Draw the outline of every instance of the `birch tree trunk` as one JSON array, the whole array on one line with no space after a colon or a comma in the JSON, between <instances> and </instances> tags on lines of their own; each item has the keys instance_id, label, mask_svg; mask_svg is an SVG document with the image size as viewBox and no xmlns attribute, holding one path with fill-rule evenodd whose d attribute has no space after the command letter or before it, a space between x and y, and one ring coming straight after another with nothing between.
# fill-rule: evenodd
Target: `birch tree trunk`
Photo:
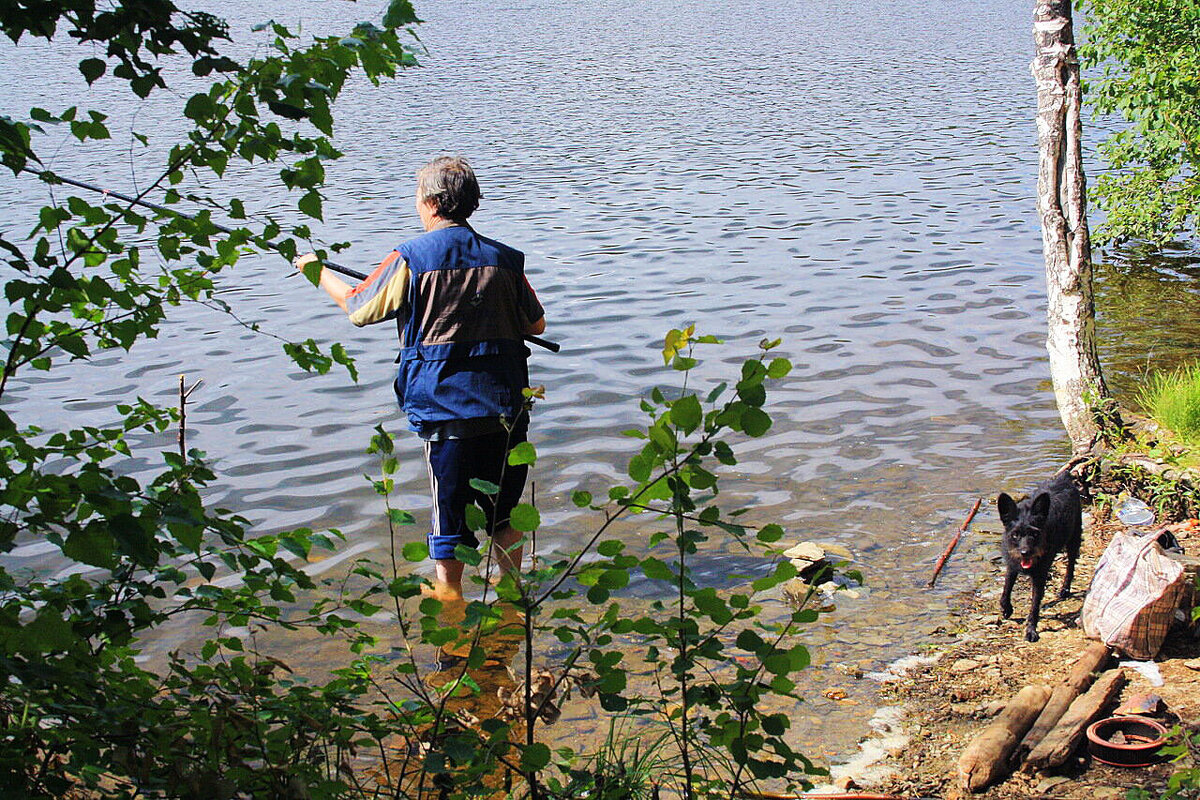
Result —
<instances>
[{"instance_id":1,"label":"birch tree trunk","mask_svg":"<svg viewBox=\"0 0 1200 800\"><path fill-rule=\"evenodd\" d=\"M1096 350L1090 237L1086 216L1086 199L1081 147L1081 96L1079 67L1074 45L1071 0L1049 0L1036 3L1034 30L1036 54L1031 66L1037 87L1038 102L1037 125L1039 147L1038 208L1041 220L1048 292L1048 346L1050 367L1058 409L1076 455L1089 450L1096 443L1100 430L1097 409L1109 410L1111 396L1103 379Z\"/></svg>"}]
</instances>

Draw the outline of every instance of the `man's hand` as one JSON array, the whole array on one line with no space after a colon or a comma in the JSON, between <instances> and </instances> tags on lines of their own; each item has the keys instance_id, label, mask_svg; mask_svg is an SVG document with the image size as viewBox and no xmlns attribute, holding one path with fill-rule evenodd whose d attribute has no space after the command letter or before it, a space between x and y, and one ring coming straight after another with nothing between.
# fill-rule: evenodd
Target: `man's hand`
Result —
<instances>
[{"instance_id":1,"label":"man's hand","mask_svg":"<svg viewBox=\"0 0 1200 800\"><path fill-rule=\"evenodd\" d=\"M346 299L352 287L340 279L330 271L321 267L318 274L318 284L334 301L343 311L347 311ZM318 257L313 252L298 256L293 260L293 264L296 269L303 273L308 266L315 263L319 263Z\"/></svg>"},{"instance_id":2,"label":"man's hand","mask_svg":"<svg viewBox=\"0 0 1200 800\"><path fill-rule=\"evenodd\" d=\"M294 267L299 271L303 272L305 266L311 263L318 261L316 254L311 252L306 254L298 256L293 260Z\"/></svg>"}]
</instances>

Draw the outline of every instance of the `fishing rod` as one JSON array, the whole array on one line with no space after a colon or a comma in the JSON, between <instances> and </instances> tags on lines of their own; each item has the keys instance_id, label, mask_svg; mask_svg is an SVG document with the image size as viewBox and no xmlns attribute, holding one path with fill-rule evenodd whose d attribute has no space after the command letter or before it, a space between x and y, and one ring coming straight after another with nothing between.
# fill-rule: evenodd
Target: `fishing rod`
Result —
<instances>
[{"instance_id":1,"label":"fishing rod","mask_svg":"<svg viewBox=\"0 0 1200 800\"><path fill-rule=\"evenodd\" d=\"M142 206L159 212L192 220L196 219L196 215L181 211L156 203L62 176L47 170L43 172L22 167L20 171L46 179L49 175L49 182L55 182L99 193L133 205ZM358 271L328 260L321 260L322 265L347 277L360 281L366 280L367 275ZM558 343L531 334L523 334L524 340L556 353L562 348ZM234 230L209 220L210 224L217 230L228 235L235 234ZM268 241L268 246L282 254L280 247Z\"/></svg>"}]
</instances>

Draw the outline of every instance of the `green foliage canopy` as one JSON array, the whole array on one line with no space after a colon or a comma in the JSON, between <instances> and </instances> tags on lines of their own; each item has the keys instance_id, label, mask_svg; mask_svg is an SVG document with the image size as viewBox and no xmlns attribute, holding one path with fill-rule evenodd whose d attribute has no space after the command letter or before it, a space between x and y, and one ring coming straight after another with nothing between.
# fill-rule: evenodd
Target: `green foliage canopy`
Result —
<instances>
[{"instance_id":1,"label":"green foliage canopy","mask_svg":"<svg viewBox=\"0 0 1200 800\"><path fill-rule=\"evenodd\" d=\"M1095 186L1095 198L1108 217L1097 238L1102 241L1141 240L1161 244L1180 234L1195 235L1200 229L1200 54L1200 3L1195 0L1080 0L1085 21L1083 45L1079 48L1083 64L1098 73L1085 86L1090 103L1100 114L1118 114L1130 124L1101 143L1100 152L1112 170L1101 174Z\"/></svg>"},{"instance_id":2,"label":"green foliage canopy","mask_svg":"<svg viewBox=\"0 0 1200 800\"><path fill-rule=\"evenodd\" d=\"M310 229L247 210L250 202L211 194L232 163L275 174L302 214L320 219L325 165L341 155L332 143L334 102L353 74L377 83L416 61L408 26L418 21L408 0L392 0L380 24L362 23L341 34L304 38L282 25L267 21L250 32L261 40L255 56L234 59L230 25L209 13L188 10L166 0L69 1L8 0L0 3L0 31L17 46L30 39L54 40L68 54L78 44L78 70L88 84L111 80L142 99L160 91L163 105L178 92L174 123L131 136L144 147L138 167L151 173L137 197L204 210L193 216L148 212L132 203L65 193L39 153L52 130L68 130L75 145L112 138L104 110L80 106L0 110L0 162L13 181L43 181L59 190L38 213L35 230L24 240L1 234L5 327L0 370L0 555L26 543L49 544L84 569L53 576L0 567L0 783L20 796L60 796L74 779L94 783L100 775L141 774L143 790L196 784L196 797L221 795L205 783L207 751L219 746L232 754L225 777L247 790L279 796L286 781L306 771L303 729L282 728L292 766L261 769L265 728L229 733L220 745L196 735L220 703L188 702L189 686L204 685L207 697L255 696L252 667L238 656L242 643L231 636L216 641L235 656L200 673L176 662L167 678L144 671L133 659L139 635L174 616L194 611L214 625L244 626L254 619L333 630L352 623L327 606L285 620L282 609L313 581L283 556L332 545L332 537L305 530L254 536L245 518L206 505L202 493L214 476L197 450L137 455L152 466L150 477L129 474L132 433L164 434L180 414L134 397L116 408L116 424L71 428L68 418L24 419L5 397L23 370L50 370L113 348L126 350L157 335L171 308L192 300L227 311L214 292L214 276L255 251L293 254ZM324 354L311 339L284 348L304 368L325 371L336 361L354 369L343 349ZM236 221L232 235L218 235L215 215ZM240 581L211 582L217 572L240 574ZM174 141L162 131L183 130Z\"/></svg>"}]
</instances>

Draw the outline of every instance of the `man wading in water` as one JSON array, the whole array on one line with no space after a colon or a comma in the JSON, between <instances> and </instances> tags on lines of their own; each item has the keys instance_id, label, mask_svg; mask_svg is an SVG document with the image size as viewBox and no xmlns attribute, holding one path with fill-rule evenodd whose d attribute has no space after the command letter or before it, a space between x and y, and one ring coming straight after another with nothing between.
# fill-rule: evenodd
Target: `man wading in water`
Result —
<instances>
[{"instance_id":1,"label":"man wading in water","mask_svg":"<svg viewBox=\"0 0 1200 800\"><path fill-rule=\"evenodd\" d=\"M507 466L507 450L526 439L529 422L522 391L528 384L526 334L537 335L545 331L544 311L523 274L523 253L476 233L466 221L478 206L481 195L474 172L464 158L440 156L417 172L416 206L426 233L397 247L362 284L352 287L323 267L319 283L357 327L395 319L402 336L395 392L412 428L424 441L433 505L429 550L435 562L434 595L443 600L461 600L463 564L454 557L457 544L475 547L479 542L466 525L465 507L474 501L487 515L494 561L503 573L520 569L523 535L508 526L509 515L523 493L528 466ZM491 498L469 486L474 477L499 485L499 494ZM311 252L294 260L298 270L318 259Z\"/></svg>"}]
</instances>

